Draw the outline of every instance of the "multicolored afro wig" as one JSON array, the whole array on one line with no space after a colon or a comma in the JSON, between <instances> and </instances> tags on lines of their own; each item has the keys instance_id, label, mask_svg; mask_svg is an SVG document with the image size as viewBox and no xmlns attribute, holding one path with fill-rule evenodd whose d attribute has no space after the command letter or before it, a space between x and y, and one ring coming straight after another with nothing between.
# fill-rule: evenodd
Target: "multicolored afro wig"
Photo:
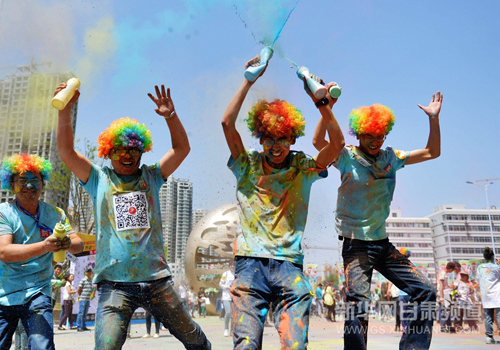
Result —
<instances>
[{"instance_id":1,"label":"multicolored afro wig","mask_svg":"<svg viewBox=\"0 0 500 350\"><path fill-rule=\"evenodd\" d=\"M126 117L116 120L104 131L98 136L98 157L107 158L111 150L116 147L134 147L139 149L143 152L149 152L152 148L152 141L151 134L144 124L140 124L137 120Z\"/></svg>"},{"instance_id":2,"label":"multicolored afro wig","mask_svg":"<svg viewBox=\"0 0 500 350\"><path fill-rule=\"evenodd\" d=\"M4 190L11 190L11 184L13 176L17 174L23 174L27 172L39 173L43 181L49 181L49 174L52 169L52 164L47 160L37 155L33 154L22 153L21 155L17 154L4 158L0 170L0 174L1 188Z\"/></svg>"},{"instance_id":3,"label":"multicolored afro wig","mask_svg":"<svg viewBox=\"0 0 500 350\"><path fill-rule=\"evenodd\" d=\"M389 108L380 104L375 104L371 106L364 106L357 109L353 109L349 115L349 133L354 136L358 136L363 134L380 135L386 135L391 131L395 121L395 117L392 110Z\"/></svg>"},{"instance_id":4,"label":"multicolored afro wig","mask_svg":"<svg viewBox=\"0 0 500 350\"><path fill-rule=\"evenodd\" d=\"M304 135L305 121L300 111L291 104L283 100L276 99L272 102L261 100L256 103L249 112L248 116L245 120L250 131L253 136L260 139L263 135L271 135L278 137L290 136L297 138Z\"/></svg>"},{"instance_id":5,"label":"multicolored afro wig","mask_svg":"<svg viewBox=\"0 0 500 350\"><path fill-rule=\"evenodd\" d=\"M411 250L407 249L409 248L403 247L399 249L399 251L400 253L408 258L411 256Z\"/></svg>"}]
</instances>

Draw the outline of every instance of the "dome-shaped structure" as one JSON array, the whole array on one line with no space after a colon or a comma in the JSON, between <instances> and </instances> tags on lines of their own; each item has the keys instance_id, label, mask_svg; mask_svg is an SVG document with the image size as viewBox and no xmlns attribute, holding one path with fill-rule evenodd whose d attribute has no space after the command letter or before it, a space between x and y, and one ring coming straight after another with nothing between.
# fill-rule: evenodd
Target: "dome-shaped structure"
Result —
<instances>
[{"instance_id":1,"label":"dome-shaped structure","mask_svg":"<svg viewBox=\"0 0 500 350\"><path fill-rule=\"evenodd\" d=\"M193 229L188 239L186 248L185 261L185 272L189 285L194 287L196 294L201 286L206 289L211 288L219 289L219 281L222 274L228 269L229 263L233 261L233 243L235 239L239 221L236 204L232 203L223 205L211 211L200 220ZM215 300L211 300L211 304L207 306L207 313L211 314L215 314Z\"/></svg>"}]
</instances>

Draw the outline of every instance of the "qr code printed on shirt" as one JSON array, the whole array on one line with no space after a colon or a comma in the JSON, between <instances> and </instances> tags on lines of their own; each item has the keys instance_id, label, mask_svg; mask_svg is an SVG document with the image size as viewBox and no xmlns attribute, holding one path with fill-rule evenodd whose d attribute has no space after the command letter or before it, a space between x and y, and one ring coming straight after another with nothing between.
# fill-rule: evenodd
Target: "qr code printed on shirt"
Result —
<instances>
[{"instance_id":1,"label":"qr code printed on shirt","mask_svg":"<svg viewBox=\"0 0 500 350\"><path fill-rule=\"evenodd\" d=\"M128 229L150 228L150 225L148 211L148 203L146 195L144 192L131 192L129 193L121 194L113 196L116 227L117 231L130 230Z\"/></svg>"}]
</instances>

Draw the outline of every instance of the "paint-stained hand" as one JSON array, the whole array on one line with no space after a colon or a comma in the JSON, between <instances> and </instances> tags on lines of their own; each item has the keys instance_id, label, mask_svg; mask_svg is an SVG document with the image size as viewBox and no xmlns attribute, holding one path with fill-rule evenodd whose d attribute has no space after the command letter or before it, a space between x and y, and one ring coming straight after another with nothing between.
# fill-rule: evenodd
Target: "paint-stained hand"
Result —
<instances>
[{"instance_id":1,"label":"paint-stained hand","mask_svg":"<svg viewBox=\"0 0 500 350\"><path fill-rule=\"evenodd\" d=\"M260 66L261 62L260 55L258 55L246 62L245 66L245 70L252 66L252 67L256 67ZM252 82L251 81L252 85L256 81L263 75L266 70L269 63L269 60L266 64L266 66L256 79Z\"/></svg>"},{"instance_id":2,"label":"paint-stained hand","mask_svg":"<svg viewBox=\"0 0 500 350\"><path fill-rule=\"evenodd\" d=\"M170 117L172 113L175 113L174 105L170 95L170 88L167 88L167 92L165 92L165 88L163 84L161 86L161 92L156 84L155 87L157 97L156 98L149 92L148 95L151 99L157 106L157 108L155 108L155 112L160 115L164 117Z\"/></svg>"},{"instance_id":3,"label":"paint-stained hand","mask_svg":"<svg viewBox=\"0 0 500 350\"><path fill-rule=\"evenodd\" d=\"M431 101L427 107L421 106L423 105L418 104L418 107L422 109L428 116L433 117L438 117L439 115L443 99L443 94L441 94L439 90L437 93L432 95Z\"/></svg>"},{"instance_id":4,"label":"paint-stained hand","mask_svg":"<svg viewBox=\"0 0 500 350\"><path fill-rule=\"evenodd\" d=\"M77 89L76 88L73 98L71 99L63 110L71 110L72 106L78 101L80 94L79 90ZM54 93L54 96L58 94L59 92L67 87L67 83L65 82L63 82L58 85Z\"/></svg>"},{"instance_id":5,"label":"paint-stained hand","mask_svg":"<svg viewBox=\"0 0 500 350\"><path fill-rule=\"evenodd\" d=\"M62 246L61 240L56 237L51 235L44 240L44 247L46 251L51 252L57 252L61 250Z\"/></svg>"},{"instance_id":6,"label":"paint-stained hand","mask_svg":"<svg viewBox=\"0 0 500 350\"><path fill-rule=\"evenodd\" d=\"M62 250L66 250L70 248L72 244L71 238L67 235L61 241L61 248Z\"/></svg>"}]
</instances>

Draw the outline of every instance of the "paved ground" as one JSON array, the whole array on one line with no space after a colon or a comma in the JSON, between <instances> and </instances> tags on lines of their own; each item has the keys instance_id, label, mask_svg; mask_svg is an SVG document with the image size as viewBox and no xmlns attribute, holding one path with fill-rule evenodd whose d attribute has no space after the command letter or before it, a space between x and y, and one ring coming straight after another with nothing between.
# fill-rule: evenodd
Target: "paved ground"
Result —
<instances>
[{"instance_id":1,"label":"paved ground","mask_svg":"<svg viewBox=\"0 0 500 350\"><path fill-rule=\"evenodd\" d=\"M342 328L344 322L329 323L323 319L313 318L310 323L309 350L338 349L343 349ZM471 334L444 334L438 332L439 328L435 326L431 349L465 349L470 350L496 348L500 348L500 342L495 345L485 345L484 325L481 325L479 333ZM145 324L132 324L132 338L127 340L123 349L143 349L154 350L159 349L178 350L185 349L174 337L164 332L160 332L160 338L143 339L142 337L145 333ZM393 323L384 323L378 320L370 320L370 331L368 343L368 350L374 350L379 349L384 350L397 349L401 333L392 331ZM94 330L91 326L91 332L61 331L56 329L55 340L57 350L69 350L94 349ZM203 319L195 319L206 333L212 344L213 350L226 349L232 349L232 338L223 336L223 321L216 316ZM276 350L280 349L279 337L274 327L265 327L263 350ZM500 336L496 335L497 341L500 341Z\"/></svg>"}]
</instances>

